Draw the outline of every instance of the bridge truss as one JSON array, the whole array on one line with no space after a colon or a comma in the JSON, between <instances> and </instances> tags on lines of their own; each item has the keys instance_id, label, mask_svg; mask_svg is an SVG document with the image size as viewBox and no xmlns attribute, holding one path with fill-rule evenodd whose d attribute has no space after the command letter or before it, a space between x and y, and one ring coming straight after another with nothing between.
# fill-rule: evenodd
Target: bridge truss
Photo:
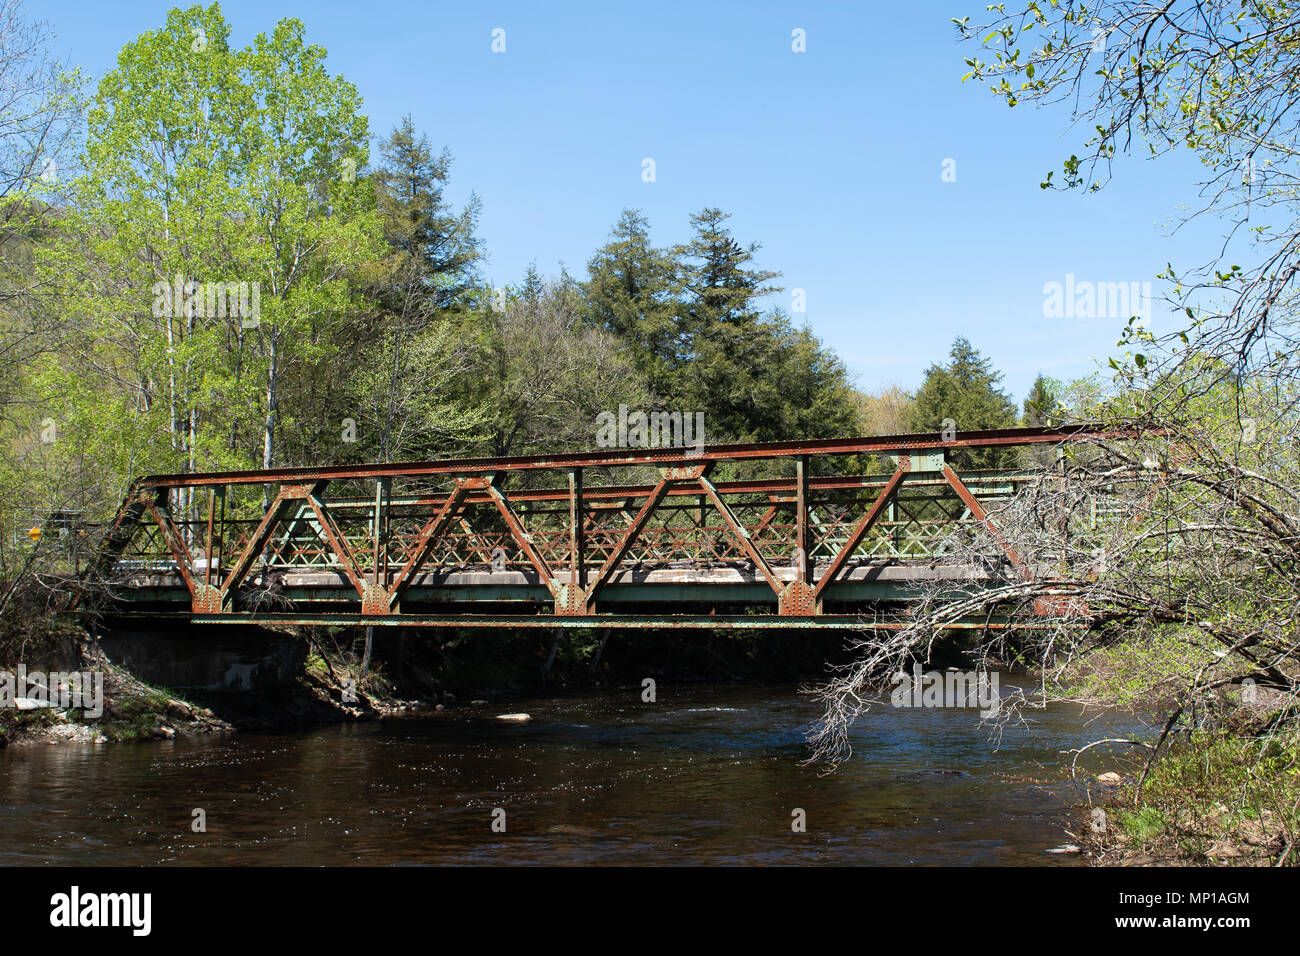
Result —
<instances>
[{"instance_id":1,"label":"bridge truss","mask_svg":"<svg viewBox=\"0 0 1300 956\"><path fill-rule=\"evenodd\" d=\"M957 472L951 459L963 449L1055 445L1110 436L1086 427L908 435L853 439L623 450L555 455L148 476L134 483L103 542L94 570L115 587L118 613L176 614L196 623L247 622L482 627L862 627L862 614L897 605L927 577L954 572L933 563L955 526L980 521L996 532L988 513L1031 476L1024 471ZM959 573L953 587L979 587L980 572ZM1007 549L990 559L1016 566L1019 557Z\"/></svg>"}]
</instances>

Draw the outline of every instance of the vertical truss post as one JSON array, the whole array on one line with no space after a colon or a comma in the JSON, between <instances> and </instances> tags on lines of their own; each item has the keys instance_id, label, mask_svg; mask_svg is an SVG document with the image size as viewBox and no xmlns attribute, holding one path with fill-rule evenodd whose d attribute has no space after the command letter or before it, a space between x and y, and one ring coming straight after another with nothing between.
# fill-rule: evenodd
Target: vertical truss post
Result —
<instances>
[{"instance_id":1,"label":"vertical truss post","mask_svg":"<svg viewBox=\"0 0 1300 956\"><path fill-rule=\"evenodd\" d=\"M203 583L205 589L211 586L214 524L215 510L216 488L212 487L209 491L208 513L206 527L206 541L204 550L205 564Z\"/></svg>"},{"instance_id":2,"label":"vertical truss post","mask_svg":"<svg viewBox=\"0 0 1300 956\"><path fill-rule=\"evenodd\" d=\"M585 551L586 546L585 525L585 513L583 501L583 469L577 468L569 470L569 506L570 590L586 592L586 576Z\"/></svg>"},{"instance_id":3,"label":"vertical truss post","mask_svg":"<svg viewBox=\"0 0 1300 956\"><path fill-rule=\"evenodd\" d=\"M900 534L898 519L898 509L896 500L891 496L888 506L886 520L890 526L889 537L890 552L885 556L899 556Z\"/></svg>"},{"instance_id":4,"label":"vertical truss post","mask_svg":"<svg viewBox=\"0 0 1300 956\"><path fill-rule=\"evenodd\" d=\"M707 502L705 496L698 496L696 500L697 509L695 534L693 535L696 561L702 560L705 553L706 544L712 546L705 528Z\"/></svg>"},{"instance_id":5,"label":"vertical truss post","mask_svg":"<svg viewBox=\"0 0 1300 956\"><path fill-rule=\"evenodd\" d=\"M389 609L389 593L387 589L387 535L389 524L389 507L391 496L391 479L383 477L376 479L372 526L373 537L372 570L369 581L364 584L362 590L362 614L386 614Z\"/></svg>"},{"instance_id":6,"label":"vertical truss post","mask_svg":"<svg viewBox=\"0 0 1300 956\"><path fill-rule=\"evenodd\" d=\"M808 616L820 613L818 597L812 583L812 566L810 540L811 503L809 496L809 463L807 455L798 455L795 461L796 468L795 495L795 535L793 560L795 575L794 580L786 584L779 593L778 610L781 615Z\"/></svg>"},{"instance_id":7,"label":"vertical truss post","mask_svg":"<svg viewBox=\"0 0 1300 956\"><path fill-rule=\"evenodd\" d=\"M225 554L226 532L226 508L228 489L224 485L217 488L218 507L214 545L215 557L210 555L209 559L214 571L212 586L219 591L222 581L222 566Z\"/></svg>"}]
</instances>

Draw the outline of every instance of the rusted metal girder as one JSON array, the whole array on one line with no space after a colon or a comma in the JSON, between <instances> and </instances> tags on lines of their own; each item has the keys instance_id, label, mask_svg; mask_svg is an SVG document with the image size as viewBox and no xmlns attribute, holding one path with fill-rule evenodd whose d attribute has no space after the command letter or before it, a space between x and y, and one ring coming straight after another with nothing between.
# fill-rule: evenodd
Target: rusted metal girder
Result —
<instances>
[{"instance_id":1,"label":"rusted metal girder","mask_svg":"<svg viewBox=\"0 0 1300 956\"><path fill-rule=\"evenodd\" d=\"M485 457L416 462L288 468L147 476L140 483L153 488L170 488L313 481L356 478L413 477L511 471L556 470L585 467L672 466L758 459L792 458L799 456L826 456L895 454L924 449L952 450L1136 437L1136 433L1110 431L1093 426L1018 428L961 432L951 439L929 433L843 439L822 439L793 443L772 442L705 446L699 453L687 448L663 448L632 451L577 453L559 456Z\"/></svg>"},{"instance_id":2,"label":"rusted metal girder","mask_svg":"<svg viewBox=\"0 0 1300 956\"><path fill-rule=\"evenodd\" d=\"M951 450L1127 438L1133 434L1077 426L968 432L949 439L933 434L568 454L153 476L136 481L112 524L94 572L105 577L115 572L129 596L133 569L173 568L190 594L190 613L195 621L272 619L253 609L252 589L273 590L276 572L335 574L357 610L325 611L305 605L273 612L299 622L427 623L456 615L429 614L430 597L448 577L476 566L527 573L549 598L549 614L538 615L535 603L520 613L477 615L484 622L512 620L523 626L612 623L610 580L664 569L732 567L766 584L771 596L737 622L734 612L703 615L729 628L761 621L843 623L844 613L824 613L827 600L844 609L842 581L873 561L918 559L958 521L982 521L1020 573L1029 573L989 518L988 501L1005 497L1026 472L958 474L947 459ZM816 475L817 465L849 455L890 455L897 465L885 474ZM728 460L779 463L787 477L713 482L709 472ZM660 468L657 484L591 484L591 470L647 466ZM208 490L206 507L186 516L168 505L179 489ZM507 488L510 472L556 472L555 487ZM392 487L400 481L411 483L413 495ZM415 608L401 606L416 586ZM665 618L659 611L643 613L646 620ZM243 495L238 518L233 496Z\"/></svg>"}]
</instances>

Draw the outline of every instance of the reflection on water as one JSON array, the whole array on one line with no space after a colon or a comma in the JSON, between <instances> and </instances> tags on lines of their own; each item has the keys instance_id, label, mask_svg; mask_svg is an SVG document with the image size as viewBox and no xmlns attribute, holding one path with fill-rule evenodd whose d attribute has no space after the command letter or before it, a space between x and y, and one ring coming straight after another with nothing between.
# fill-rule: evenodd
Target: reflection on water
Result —
<instances>
[{"instance_id":1,"label":"reflection on water","mask_svg":"<svg viewBox=\"0 0 1300 956\"><path fill-rule=\"evenodd\" d=\"M997 745L971 710L875 709L860 721L854 736L855 756L831 776L799 765L806 753L802 732L817 715L816 704L789 687L661 687L655 704L641 702L639 688L491 707L467 707L423 717L289 734L141 744L29 746L0 751L0 864L377 864L410 863L1033 864L1078 862L1043 852L1067 840L1061 830L1071 792L1054 782L1062 751L1125 729L1122 716L1081 717L1078 708L1055 708L1007 731ZM503 710L531 712L533 722L515 725L492 719ZM791 832L793 809L806 811L807 833ZM505 809L507 833L492 832L493 809ZM207 833L190 831L195 808L206 812Z\"/></svg>"}]
</instances>

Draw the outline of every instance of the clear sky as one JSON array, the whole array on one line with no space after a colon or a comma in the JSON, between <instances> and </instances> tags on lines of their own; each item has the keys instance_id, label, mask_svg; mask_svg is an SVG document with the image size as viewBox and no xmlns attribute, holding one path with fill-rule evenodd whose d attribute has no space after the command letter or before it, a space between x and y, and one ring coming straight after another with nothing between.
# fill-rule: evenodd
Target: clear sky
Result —
<instances>
[{"instance_id":1,"label":"clear sky","mask_svg":"<svg viewBox=\"0 0 1300 956\"><path fill-rule=\"evenodd\" d=\"M1094 197L1039 190L1044 174L1082 146L1083 131L1068 132L1065 108L1011 110L978 83L960 81L973 49L957 42L951 16L982 17L984 1L719 3L658 1L646 4L591 2L474 3L228 0L221 6L240 47L285 16L303 19L309 40L327 48L329 67L358 85L377 137L408 113L435 146L447 145L455 156L448 196L459 203L475 190L482 201L481 231L490 257L485 273L497 284L517 281L533 259L545 275L565 266L578 276L624 207L643 209L661 246L687 239L690 213L711 205L731 212L736 239L761 242L758 265L780 271L786 291L770 300L790 309L793 288L806 290L804 321L844 359L862 389L893 383L915 388L929 363L944 359L954 336L965 335L1005 373L1006 388L1021 400L1039 371L1064 379L1087 374L1114 349L1123 318L1044 317L1045 283L1152 281L1169 261L1187 266L1207 256L1205 223L1170 237L1178 211L1194 199L1198 168L1188 159L1120 161L1116 182ZM29 11L48 20L57 32L56 52L97 78L113 66L119 48L140 32L163 25L170 2L108 0L29 0ZM493 30L505 30L505 52L493 53ZM792 51L795 29L804 30L807 52ZM655 161L655 182L642 181L644 159ZM944 182L945 159L956 177Z\"/></svg>"}]
</instances>

